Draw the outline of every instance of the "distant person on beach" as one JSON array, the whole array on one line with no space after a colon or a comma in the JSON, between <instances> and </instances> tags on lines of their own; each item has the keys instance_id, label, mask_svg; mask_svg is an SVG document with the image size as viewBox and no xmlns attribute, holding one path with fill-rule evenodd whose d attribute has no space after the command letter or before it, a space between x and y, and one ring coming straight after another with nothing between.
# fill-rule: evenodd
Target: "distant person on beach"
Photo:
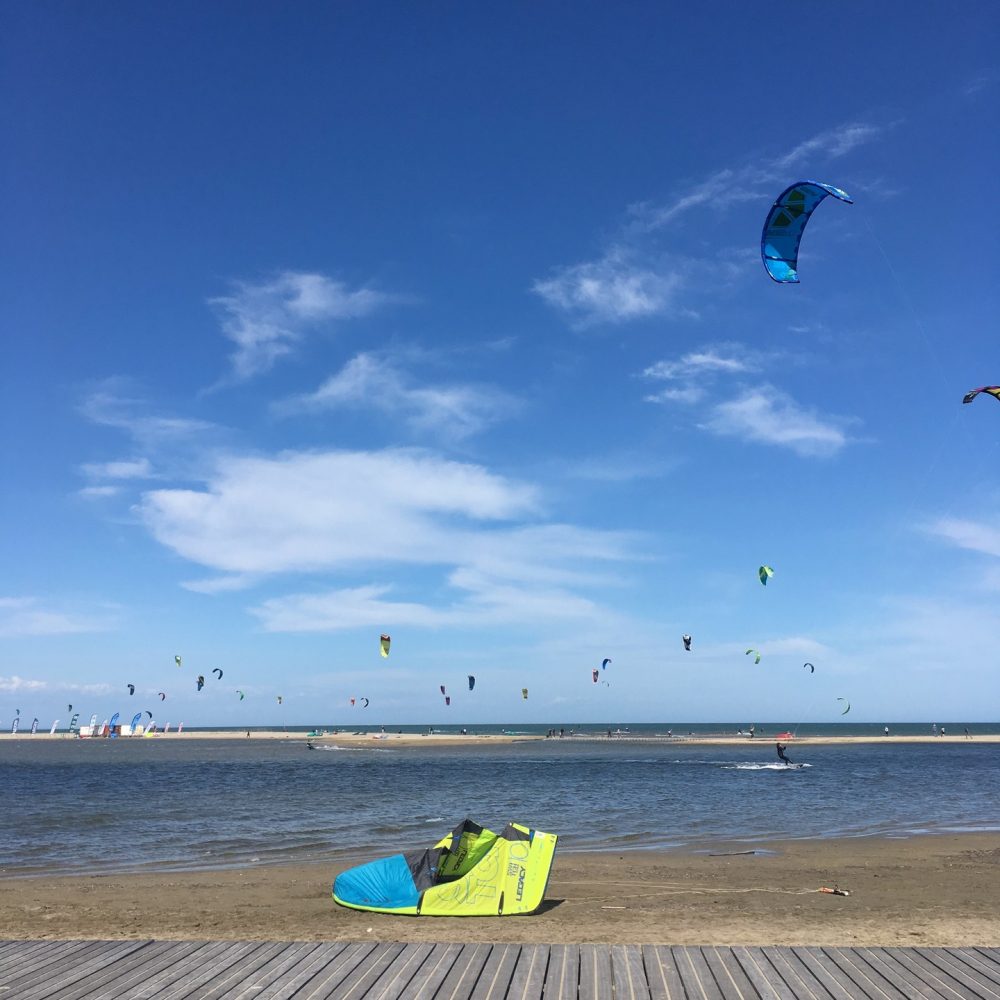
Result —
<instances>
[{"instance_id":1,"label":"distant person on beach","mask_svg":"<svg viewBox=\"0 0 1000 1000\"><path fill-rule=\"evenodd\" d=\"M776 742L776 749L778 758L787 765L791 765L793 762L787 757L785 752L786 748L786 745L780 742Z\"/></svg>"},{"instance_id":2,"label":"distant person on beach","mask_svg":"<svg viewBox=\"0 0 1000 1000\"><path fill-rule=\"evenodd\" d=\"M889 736L889 727L885 726L884 730L884 734L885 736Z\"/></svg>"},{"instance_id":3,"label":"distant person on beach","mask_svg":"<svg viewBox=\"0 0 1000 1000\"><path fill-rule=\"evenodd\" d=\"M246 734L246 738L250 738L250 731L248 730Z\"/></svg>"},{"instance_id":4,"label":"distant person on beach","mask_svg":"<svg viewBox=\"0 0 1000 1000\"><path fill-rule=\"evenodd\" d=\"M970 739L972 738L967 727L965 727L964 730L964 734L966 739Z\"/></svg>"},{"instance_id":5,"label":"distant person on beach","mask_svg":"<svg viewBox=\"0 0 1000 1000\"><path fill-rule=\"evenodd\" d=\"M752 740L753 739L755 734L755 727L752 723L749 729L749 736Z\"/></svg>"},{"instance_id":6,"label":"distant person on beach","mask_svg":"<svg viewBox=\"0 0 1000 1000\"><path fill-rule=\"evenodd\" d=\"M940 733L941 737L945 737L945 728L943 725L940 729Z\"/></svg>"}]
</instances>

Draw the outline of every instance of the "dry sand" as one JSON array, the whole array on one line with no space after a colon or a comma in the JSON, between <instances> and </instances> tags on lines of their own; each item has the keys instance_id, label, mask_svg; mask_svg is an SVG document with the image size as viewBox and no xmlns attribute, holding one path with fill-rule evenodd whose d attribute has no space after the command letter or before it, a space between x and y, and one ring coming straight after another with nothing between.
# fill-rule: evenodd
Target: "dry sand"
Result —
<instances>
[{"instance_id":1,"label":"dry sand","mask_svg":"<svg viewBox=\"0 0 1000 1000\"><path fill-rule=\"evenodd\" d=\"M341 908L330 899L332 876L353 862L255 868L242 871L165 873L113 876L20 878L0 874L0 939L120 938L435 941L652 943L742 945L1000 946L1000 834L961 834L897 840L870 838L772 843L766 847L775 854L740 854L748 845L714 846L712 852L578 853L557 852L545 903L539 913L526 917L482 918L396 917ZM850 890L847 898L816 892L823 885Z\"/></svg>"}]
</instances>

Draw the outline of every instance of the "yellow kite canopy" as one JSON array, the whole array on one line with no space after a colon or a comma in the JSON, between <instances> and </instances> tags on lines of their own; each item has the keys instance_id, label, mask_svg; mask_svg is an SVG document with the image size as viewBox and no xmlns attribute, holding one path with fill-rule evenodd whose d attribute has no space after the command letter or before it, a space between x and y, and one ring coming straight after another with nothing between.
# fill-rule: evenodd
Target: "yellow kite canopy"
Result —
<instances>
[{"instance_id":1,"label":"yellow kite canopy","mask_svg":"<svg viewBox=\"0 0 1000 1000\"><path fill-rule=\"evenodd\" d=\"M450 834L429 849L390 856L341 872L333 883L333 898L338 904L357 909L409 915L450 916L496 916L533 913L543 901L558 837L510 822L499 835L467 819Z\"/></svg>"}]
</instances>

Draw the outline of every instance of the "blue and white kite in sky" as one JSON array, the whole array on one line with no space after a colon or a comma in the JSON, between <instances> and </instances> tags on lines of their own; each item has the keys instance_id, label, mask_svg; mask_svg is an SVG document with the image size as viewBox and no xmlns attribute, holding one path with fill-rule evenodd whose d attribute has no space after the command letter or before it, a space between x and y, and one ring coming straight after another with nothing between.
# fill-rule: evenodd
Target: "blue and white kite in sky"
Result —
<instances>
[{"instance_id":1,"label":"blue and white kite in sky","mask_svg":"<svg viewBox=\"0 0 1000 1000\"><path fill-rule=\"evenodd\" d=\"M761 239L761 254L764 265L769 275L774 281L782 283L795 283L799 281L797 266L798 249L804 229L816 207L829 195L850 204L854 201L842 190L831 185L813 181L800 181L786 189L775 201L765 221Z\"/></svg>"}]
</instances>

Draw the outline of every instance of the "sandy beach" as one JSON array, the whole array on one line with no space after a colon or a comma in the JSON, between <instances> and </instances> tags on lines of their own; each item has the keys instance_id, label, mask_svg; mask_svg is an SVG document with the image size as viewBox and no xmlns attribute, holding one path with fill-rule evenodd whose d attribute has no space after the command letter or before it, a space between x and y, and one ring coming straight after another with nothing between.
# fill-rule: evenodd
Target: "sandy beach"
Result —
<instances>
[{"instance_id":1,"label":"sandy beach","mask_svg":"<svg viewBox=\"0 0 1000 1000\"><path fill-rule=\"evenodd\" d=\"M711 852L557 853L544 906L536 915L517 918L412 918L360 912L339 907L330 899L331 879L354 861L220 871L149 873L122 876L18 877L0 873L0 939L127 938L198 939L355 940L367 938L410 942L443 940L568 943L574 942L757 945L1000 946L1000 834L921 836L907 840L876 838L774 842L747 854L747 844L714 845ZM820 886L837 886L850 892L846 897L817 892Z\"/></svg>"}]
</instances>

